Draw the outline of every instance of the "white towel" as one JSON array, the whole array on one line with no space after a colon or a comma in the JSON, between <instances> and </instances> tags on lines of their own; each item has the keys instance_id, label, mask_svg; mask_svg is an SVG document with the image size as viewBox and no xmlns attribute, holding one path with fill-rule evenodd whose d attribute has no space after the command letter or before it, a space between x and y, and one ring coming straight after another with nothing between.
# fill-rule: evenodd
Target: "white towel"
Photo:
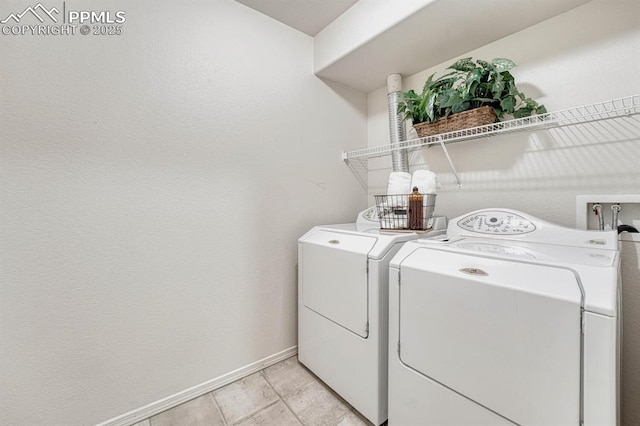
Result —
<instances>
[{"instance_id":1,"label":"white towel","mask_svg":"<svg viewBox=\"0 0 640 426\"><path fill-rule=\"evenodd\" d=\"M387 204L390 206L403 207L407 205L407 194L411 193L411 174L406 172L391 172L389 176L387 195Z\"/></svg>"},{"instance_id":2,"label":"white towel","mask_svg":"<svg viewBox=\"0 0 640 426\"><path fill-rule=\"evenodd\" d=\"M406 172L391 172L389 176L388 184L387 195L408 194L412 192L411 189L411 174Z\"/></svg>"},{"instance_id":3,"label":"white towel","mask_svg":"<svg viewBox=\"0 0 640 426\"><path fill-rule=\"evenodd\" d=\"M437 186L437 175L433 172L429 170L415 170L413 174L411 182L411 188L416 187L421 194L435 194Z\"/></svg>"}]
</instances>

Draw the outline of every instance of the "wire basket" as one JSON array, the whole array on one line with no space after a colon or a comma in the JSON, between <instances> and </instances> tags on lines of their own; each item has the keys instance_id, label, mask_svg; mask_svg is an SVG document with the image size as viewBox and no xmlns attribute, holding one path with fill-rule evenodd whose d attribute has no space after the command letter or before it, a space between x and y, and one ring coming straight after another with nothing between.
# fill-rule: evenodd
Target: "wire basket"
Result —
<instances>
[{"instance_id":1,"label":"wire basket","mask_svg":"<svg viewBox=\"0 0 640 426\"><path fill-rule=\"evenodd\" d=\"M429 221L432 217L434 212L436 194L421 194L422 199L422 203L410 199L410 194L401 194L399 195L374 195L377 213L380 223L381 230L398 231L398 232L407 231L411 232L418 231L424 231L428 229Z\"/></svg>"}]
</instances>

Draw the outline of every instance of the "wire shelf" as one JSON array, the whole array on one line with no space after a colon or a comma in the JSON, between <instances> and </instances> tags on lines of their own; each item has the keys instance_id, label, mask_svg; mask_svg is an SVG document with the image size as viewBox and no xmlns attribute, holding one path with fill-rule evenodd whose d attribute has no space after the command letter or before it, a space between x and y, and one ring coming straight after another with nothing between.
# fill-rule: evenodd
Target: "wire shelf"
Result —
<instances>
[{"instance_id":1,"label":"wire shelf","mask_svg":"<svg viewBox=\"0 0 640 426\"><path fill-rule=\"evenodd\" d=\"M640 94L592 104L521 118L496 123L405 141L353 151L343 152L342 156L343 162L352 159L382 157L396 151L406 149L412 150L436 144L445 144L489 137L496 135L528 130L549 128L559 126L574 125L632 115L640 113Z\"/></svg>"}]
</instances>

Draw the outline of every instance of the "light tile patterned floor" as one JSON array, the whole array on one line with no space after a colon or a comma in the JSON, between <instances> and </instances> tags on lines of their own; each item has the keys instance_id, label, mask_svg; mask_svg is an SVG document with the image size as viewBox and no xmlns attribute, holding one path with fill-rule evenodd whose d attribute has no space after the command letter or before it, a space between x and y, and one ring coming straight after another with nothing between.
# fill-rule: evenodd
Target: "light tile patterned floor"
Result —
<instances>
[{"instance_id":1,"label":"light tile patterned floor","mask_svg":"<svg viewBox=\"0 0 640 426\"><path fill-rule=\"evenodd\" d=\"M219 389L206 394L138 423L134 426L254 426L373 426L368 421L297 361L298 357L294 356Z\"/></svg>"}]
</instances>

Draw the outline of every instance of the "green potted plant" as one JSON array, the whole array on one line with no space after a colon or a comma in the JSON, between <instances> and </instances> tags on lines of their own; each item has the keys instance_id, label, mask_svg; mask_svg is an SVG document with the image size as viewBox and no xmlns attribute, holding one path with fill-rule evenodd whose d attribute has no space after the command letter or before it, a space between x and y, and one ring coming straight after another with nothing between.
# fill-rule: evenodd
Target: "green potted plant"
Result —
<instances>
[{"instance_id":1,"label":"green potted plant","mask_svg":"<svg viewBox=\"0 0 640 426\"><path fill-rule=\"evenodd\" d=\"M453 70L434 80L435 73L428 77L420 94L412 90L403 92L399 104L398 113L403 114L403 120L411 119L420 137L487 124L502 120L506 114L516 118L545 113L546 109L534 100L525 96L517 87L510 70L516 66L513 61L503 58L495 58L490 62L468 58L458 60L446 69Z\"/></svg>"}]
</instances>

